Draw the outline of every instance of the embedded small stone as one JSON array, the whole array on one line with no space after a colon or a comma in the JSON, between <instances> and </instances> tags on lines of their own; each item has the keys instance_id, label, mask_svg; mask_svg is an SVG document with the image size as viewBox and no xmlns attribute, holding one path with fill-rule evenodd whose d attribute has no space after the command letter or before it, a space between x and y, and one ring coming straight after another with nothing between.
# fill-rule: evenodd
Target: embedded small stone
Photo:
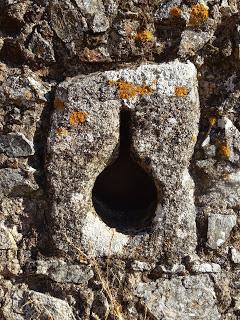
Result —
<instances>
[{"instance_id":1,"label":"embedded small stone","mask_svg":"<svg viewBox=\"0 0 240 320\"><path fill-rule=\"evenodd\" d=\"M19 169L2 168L4 169L0 169L0 198L4 195L10 195L14 194L16 196L20 196L28 193L38 189L38 185L33 181L30 179L24 177L24 173Z\"/></svg>"},{"instance_id":2,"label":"embedded small stone","mask_svg":"<svg viewBox=\"0 0 240 320\"><path fill-rule=\"evenodd\" d=\"M73 265L66 262L60 259L59 260L55 259L50 259L52 260L38 260L37 265L37 269L36 274L42 275L46 275L47 276L54 281L61 283L65 283L86 284L94 275L93 271L92 271L91 267L87 266Z\"/></svg>"},{"instance_id":3,"label":"embedded small stone","mask_svg":"<svg viewBox=\"0 0 240 320\"><path fill-rule=\"evenodd\" d=\"M196 273L216 273L221 272L221 266L219 264L213 263L203 262L205 263L195 262L194 262L191 268L192 271Z\"/></svg>"},{"instance_id":4,"label":"embedded small stone","mask_svg":"<svg viewBox=\"0 0 240 320\"><path fill-rule=\"evenodd\" d=\"M96 12L93 18L91 26L92 27L92 31L95 33L106 32L109 27L109 21L107 17L104 12Z\"/></svg>"},{"instance_id":5,"label":"embedded small stone","mask_svg":"<svg viewBox=\"0 0 240 320\"><path fill-rule=\"evenodd\" d=\"M139 261L135 260L137 261L132 262L131 266L134 271L150 271L154 266L155 265L148 262L143 261Z\"/></svg>"},{"instance_id":6,"label":"embedded small stone","mask_svg":"<svg viewBox=\"0 0 240 320\"><path fill-rule=\"evenodd\" d=\"M47 63L54 62L55 60L55 58L53 46L51 42L43 37L36 29L35 32L33 34L29 44L29 49L35 54L36 58L43 60Z\"/></svg>"},{"instance_id":7,"label":"embedded small stone","mask_svg":"<svg viewBox=\"0 0 240 320\"><path fill-rule=\"evenodd\" d=\"M210 248L215 249L216 249L225 243L226 240L228 239L233 228L236 224L237 220L236 216L232 215L212 214L210 214L208 218L208 229L207 236L208 240L207 244Z\"/></svg>"},{"instance_id":8,"label":"embedded small stone","mask_svg":"<svg viewBox=\"0 0 240 320\"><path fill-rule=\"evenodd\" d=\"M11 319L18 319L22 320L29 319L43 319L66 320L77 320L73 313L72 309L66 301L56 298L46 294L27 289L23 287L14 287L12 291L12 296L11 296L13 308L8 309L8 305L4 307L4 311L7 312ZM18 316L21 315L21 317Z\"/></svg>"},{"instance_id":9,"label":"embedded small stone","mask_svg":"<svg viewBox=\"0 0 240 320\"><path fill-rule=\"evenodd\" d=\"M0 225L0 250L15 249L17 249L17 246L13 236L8 228L3 225Z\"/></svg>"},{"instance_id":10,"label":"embedded small stone","mask_svg":"<svg viewBox=\"0 0 240 320\"><path fill-rule=\"evenodd\" d=\"M232 259L233 263L238 264L240 264L240 251L234 248L231 248L231 261Z\"/></svg>"},{"instance_id":11,"label":"embedded small stone","mask_svg":"<svg viewBox=\"0 0 240 320\"><path fill-rule=\"evenodd\" d=\"M179 47L179 52L180 56L186 57L187 56L194 56L199 50L203 48L206 43L210 40L213 35L213 33L212 32L208 32L197 30L198 31L192 30L188 30L188 29L183 31L180 44Z\"/></svg>"},{"instance_id":12,"label":"embedded small stone","mask_svg":"<svg viewBox=\"0 0 240 320\"><path fill-rule=\"evenodd\" d=\"M4 153L8 156L11 157L26 157L34 154L34 150L33 143L26 138L23 134L19 133L11 133L9 134L0 136L0 153Z\"/></svg>"}]
</instances>

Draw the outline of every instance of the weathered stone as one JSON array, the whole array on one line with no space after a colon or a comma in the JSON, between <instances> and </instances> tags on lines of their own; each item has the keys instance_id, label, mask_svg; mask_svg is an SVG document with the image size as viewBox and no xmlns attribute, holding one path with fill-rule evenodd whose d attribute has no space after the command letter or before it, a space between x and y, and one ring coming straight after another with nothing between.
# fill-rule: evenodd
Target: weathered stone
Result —
<instances>
[{"instance_id":1,"label":"weathered stone","mask_svg":"<svg viewBox=\"0 0 240 320\"><path fill-rule=\"evenodd\" d=\"M0 249L0 262L1 260L0 267L0 275L6 276L9 277L9 275L18 275L22 273L22 271L19 260L18 259L18 255L17 248L13 248L9 249Z\"/></svg>"},{"instance_id":2,"label":"weathered stone","mask_svg":"<svg viewBox=\"0 0 240 320\"><path fill-rule=\"evenodd\" d=\"M195 254L187 257L186 256L186 261L191 272L196 273L216 273L221 272L221 267L220 265L216 263L208 262L201 261L198 255Z\"/></svg>"},{"instance_id":3,"label":"weathered stone","mask_svg":"<svg viewBox=\"0 0 240 320\"><path fill-rule=\"evenodd\" d=\"M0 250L15 249L17 249L17 246L13 236L8 228L1 224L0 227Z\"/></svg>"},{"instance_id":4,"label":"weathered stone","mask_svg":"<svg viewBox=\"0 0 240 320\"><path fill-rule=\"evenodd\" d=\"M42 81L40 77L36 74L31 71L30 69L26 68L24 75L17 69L8 70L12 72L5 80L0 88L0 95L3 99L2 103L12 103L16 105L29 107L33 109L33 103L38 101L38 103L47 101L46 97L47 93L51 90L51 85Z\"/></svg>"},{"instance_id":5,"label":"weathered stone","mask_svg":"<svg viewBox=\"0 0 240 320\"><path fill-rule=\"evenodd\" d=\"M55 57L52 43L42 37L42 36L39 32L35 31L32 37L28 47L35 55L38 59L41 59L45 61L46 62L53 62L55 61Z\"/></svg>"},{"instance_id":6,"label":"weathered stone","mask_svg":"<svg viewBox=\"0 0 240 320\"><path fill-rule=\"evenodd\" d=\"M215 263L210 263L206 262L202 263L198 262L196 262L192 265L191 270L195 273L216 273L221 272L221 268L219 264Z\"/></svg>"},{"instance_id":7,"label":"weathered stone","mask_svg":"<svg viewBox=\"0 0 240 320\"><path fill-rule=\"evenodd\" d=\"M231 260L236 264L240 264L240 251L234 248L229 249L231 250Z\"/></svg>"},{"instance_id":8,"label":"weathered stone","mask_svg":"<svg viewBox=\"0 0 240 320\"><path fill-rule=\"evenodd\" d=\"M237 294L234 298L235 305L234 306L234 310L236 311L240 311L240 294Z\"/></svg>"},{"instance_id":9,"label":"weathered stone","mask_svg":"<svg viewBox=\"0 0 240 320\"><path fill-rule=\"evenodd\" d=\"M90 25L93 32L105 32L109 27L109 22L107 17L105 13L105 9L102 0L86 1L88 0L76 0L76 2L82 13L86 18L90 18Z\"/></svg>"},{"instance_id":10,"label":"weathered stone","mask_svg":"<svg viewBox=\"0 0 240 320\"><path fill-rule=\"evenodd\" d=\"M186 269L184 265L182 264L175 264L171 266L159 265L153 270L154 275L155 275L161 278L162 274L175 275L184 275L186 273Z\"/></svg>"},{"instance_id":11,"label":"weathered stone","mask_svg":"<svg viewBox=\"0 0 240 320\"><path fill-rule=\"evenodd\" d=\"M83 40L83 33L87 28L84 22L84 20L81 14L77 8L72 5L71 1L66 0L62 1L55 0L51 2L50 8L51 20L51 25L53 29L61 40L66 43L70 43L72 41L81 44Z\"/></svg>"},{"instance_id":12,"label":"weathered stone","mask_svg":"<svg viewBox=\"0 0 240 320\"><path fill-rule=\"evenodd\" d=\"M218 125L220 128L224 130L225 137L226 141L226 144L229 149L229 154L226 154L226 158L228 158L231 162L236 163L240 162L239 161L239 157L238 153L240 152L240 133L238 129L234 126L231 120L226 117L225 117L218 119Z\"/></svg>"},{"instance_id":13,"label":"weathered stone","mask_svg":"<svg viewBox=\"0 0 240 320\"><path fill-rule=\"evenodd\" d=\"M205 44L212 38L213 34L213 33L201 31L185 30L182 35L181 44L180 42L179 51L179 55L182 56L191 56L195 55L198 50L202 49Z\"/></svg>"},{"instance_id":14,"label":"weathered stone","mask_svg":"<svg viewBox=\"0 0 240 320\"><path fill-rule=\"evenodd\" d=\"M51 160L48 165L48 172L55 199L58 199L53 206L52 216L55 222L53 226L55 243L61 250L67 250L72 245L64 239L64 233L76 245L82 248L90 254L97 256L115 253L127 255L128 250L133 253L137 251L143 255L150 255L149 244L154 239L147 233L132 238L108 227L95 212L92 203L92 189L97 177L111 159L111 155L119 143L119 112L122 105L128 107L132 114L132 137L134 150L142 166L145 158L149 158L150 162L148 170L152 172L159 189L164 188L164 205L161 204L161 195L154 222L154 233L158 234L158 241L154 235L155 250L162 252L164 234L167 239L166 255L183 255L194 250L196 243L195 225L194 184L187 170L195 142L193 138L197 133L199 112L198 97L196 89L196 70L190 62L186 64L175 61L170 63L157 65L151 64L142 65L136 69L126 69L99 73L83 77L71 78L59 85L56 95L55 102L56 107L52 119L51 131L48 142L48 152L51 156ZM64 137L57 134L60 126L68 130L68 135ZM176 144L172 145L172 140L176 138Z\"/></svg>"},{"instance_id":15,"label":"weathered stone","mask_svg":"<svg viewBox=\"0 0 240 320\"><path fill-rule=\"evenodd\" d=\"M207 218L216 213L224 216L237 216L240 206L240 83L239 79L240 41L239 0L37 0L0 0L0 221L0 320L101 319L205 319L238 320L240 313L239 225L235 226L229 235L230 224L224 227L213 224L211 235L216 246L218 241L215 231L223 228L225 244L216 251L207 245ZM119 156L122 139L118 126L123 124L121 116L127 108L130 119L130 161L134 160L149 175L157 189L156 205L147 220L135 214L134 223L124 229L114 223L120 212L104 207L109 213L109 221L101 218L94 199L93 185L102 170L109 167ZM147 211L141 204L141 197L136 197L140 210ZM131 180L126 179L124 191L128 189ZM198 72L187 60L188 56L195 65ZM36 300L28 286L39 296ZM139 182L143 189L146 194L149 189ZM110 183L109 190L119 184ZM127 221L132 213L125 215ZM198 91L201 103L197 102ZM175 59L181 57L181 63Z\"/></svg>"},{"instance_id":16,"label":"weathered stone","mask_svg":"<svg viewBox=\"0 0 240 320\"><path fill-rule=\"evenodd\" d=\"M134 261L133 263L132 261L131 268L135 271L150 271L154 266L155 265L148 262L142 261Z\"/></svg>"},{"instance_id":17,"label":"weathered stone","mask_svg":"<svg viewBox=\"0 0 240 320\"><path fill-rule=\"evenodd\" d=\"M2 152L9 156L10 157L26 157L34 154L34 152L33 143L26 138L23 134L19 133L11 133L9 134L0 136L0 153Z\"/></svg>"},{"instance_id":18,"label":"weathered stone","mask_svg":"<svg viewBox=\"0 0 240 320\"><path fill-rule=\"evenodd\" d=\"M5 169L0 169L0 198L4 195L15 195L20 196L28 193L38 189L38 185L33 181L32 181L26 177L24 177L24 172L19 169L15 169L3 168Z\"/></svg>"},{"instance_id":19,"label":"weathered stone","mask_svg":"<svg viewBox=\"0 0 240 320\"><path fill-rule=\"evenodd\" d=\"M160 279L155 282L145 283L138 283L134 291L135 295L141 298L141 302L147 309L150 314L157 319L173 320L182 318L187 320L194 319L204 319L213 320L221 318L217 308L217 301L214 290L214 287L207 275L197 276L177 277L170 280L166 279Z\"/></svg>"},{"instance_id":20,"label":"weathered stone","mask_svg":"<svg viewBox=\"0 0 240 320\"><path fill-rule=\"evenodd\" d=\"M81 266L77 265L73 265L69 264L62 260L57 260L51 259L53 260L38 260L36 274L42 275L46 275L51 279L54 281L62 283L66 283L85 284L92 278L94 274L91 268L91 267L85 265Z\"/></svg>"},{"instance_id":21,"label":"weathered stone","mask_svg":"<svg viewBox=\"0 0 240 320\"><path fill-rule=\"evenodd\" d=\"M207 244L210 248L215 249L216 249L222 245L229 237L232 229L236 224L237 220L236 216L232 215L212 214L208 216L208 230L207 234L208 240Z\"/></svg>"},{"instance_id":22,"label":"weathered stone","mask_svg":"<svg viewBox=\"0 0 240 320\"><path fill-rule=\"evenodd\" d=\"M26 286L16 286L11 288L9 293L6 295L5 302L2 308L2 314L8 319L15 319L22 320L31 319L35 319L39 318L44 319L52 318L58 320L72 320L76 319L73 313L71 308L68 303L63 300L45 294L30 290Z\"/></svg>"}]
</instances>

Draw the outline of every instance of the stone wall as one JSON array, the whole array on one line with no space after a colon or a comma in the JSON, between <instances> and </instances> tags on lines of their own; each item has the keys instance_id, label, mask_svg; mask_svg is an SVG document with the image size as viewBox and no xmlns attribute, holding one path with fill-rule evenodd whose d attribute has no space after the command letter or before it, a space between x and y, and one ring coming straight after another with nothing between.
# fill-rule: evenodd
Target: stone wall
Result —
<instances>
[{"instance_id":1,"label":"stone wall","mask_svg":"<svg viewBox=\"0 0 240 320\"><path fill-rule=\"evenodd\" d=\"M9 320L52 319L56 320L89 319L145 320L204 319L236 320L240 318L240 236L239 231L240 183L240 4L238 0L74 0L2 0L0 4L0 242L0 319Z\"/></svg>"}]
</instances>

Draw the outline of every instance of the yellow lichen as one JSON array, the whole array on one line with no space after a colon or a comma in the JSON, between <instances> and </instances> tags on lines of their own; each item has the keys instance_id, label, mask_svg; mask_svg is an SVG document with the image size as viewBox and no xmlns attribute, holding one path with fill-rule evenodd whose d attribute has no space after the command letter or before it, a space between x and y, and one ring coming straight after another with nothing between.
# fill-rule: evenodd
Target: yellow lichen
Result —
<instances>
[{"instance_id":1,"label":"yellow lichen","mask_svg":"<svg viewBox=\"0 0 240 320\"><path fill-rule=\"evenodd\" d=\"M171 8L170 11L170 15L171 15L176 18L180 17L181 16L181 12L182 12L181 8L177 6L175 6Z\"/></svg>"},{"instance_id":2,"label":"yellow lichen","mask_svg":"<svg viewBox=\"0 0 240 320\"><path fill-rule=\"evenodd\" d=\"M192 136L192 141L195 142L197 141L197 136L198 135L194 134Z\"/></svg>"},{"instance_id":3,"label":"yellow lichen","mask_svg":"<svg viewBox=\"0 0 240 320\"><path fill-rule=\"evenodd\" d=\"M208 120L210 125L210 126L214 126L216 124L217 120L218 119L214 116L210 116Z\"/></svg>"},{"instance_id":4,"label":"yellow lichen","mask_svg":"<svg viewBox=\"0 0 240 320\"><path fill-rule=\"evenodd\" d=\"M79 111L81 112L75 111L77 112L73 112L70 114L69 121L72 126L79 126L77 125L82 124L86 121L87 115L85 112Z\"/></svg>"},{"instance_id":5,"label":"yellow lichen","mask_svg":"<svg viewBox=\"0 0 240 320\"><path fill-rule=\"evenodd\" d=\"M221 143L218 146L218 153L221 157L228 158L230 157L231 153L231 149L229 145L225 142Z\"/></svg>"},{"instance_id":6,"label":"yellow lichen","mask_svg":"<svg viewBox=\"0 0 240 320\"><path fill-rule=\"evenodd\" d=\"M152 32L148 30L146 30L138 32L135 36L135 40L139 42L145 42L152 41L154 37Z\"/></svg>"},{"instance_id":7,"label":"yellow lichen","mask_svg":"<svg viewBox=\"0 0 240 320\"><path fill-rule=\"evenodd\" d=\"M201 24L207 20L209 15L209 10L208 6L202 3L198 3L198 4L192 6L191 9L190 17L189 21L189 25L193 26L197 26Z\"/></svg>"},{"instance_id":8,"label":"yellow lichen","mask_svg":"<svg viewBox=\"0 0 240 320\"><path fill-rule=\"evenodd\" d=\"M62 136L67 136L68 134L68 130L66 128L60 127L56 129L56 131L57 135Z\"/></svg>"},{"instance_id":9,"label":"yellow lichen","mask_svg":"<svg viewBox=\"0 0 240 320\"><path fill-rule=\"evenodd\" d=\"M175 95L179 97L182 97L188 95L188 93L189 93L187 88L183 86L176 86L175 89Z\"/></svg>"},{"instance_id":10,"label":"yellow lichen","mask_svg":"<svg viewBox=\"0 0 240 320\"><path fill-rule=\"evenodd\" d=\"M64 101L57 98L55 98L54 103L54 107L58 109L64 109Z\"/></svg>"},{"instance_id":11,"label":"yellow lichen","mask_svg":"<svg viewBox=\"0 0 240 320\"><path fill-rule=\"evenodd\" d=\"M152 88L146 85L136 85L130 82L128 82L120 80L109 80L108 84L112 86L113 85L117 86L118 88L118 94L119 98L124 99L128 99L134 97L138 95L147 95L153 92Z\"/></svg>"},{"instance_id":12,"label":"yellow lichen","mask_svg":"<svg viewBox=\"0 0 240 320\"><path fill-rule=\"evenodd\" d=\"M26 90L24 93L26 100L31 100L32 98L32 94L30 90Z\"/></svg>"}]
</instances>

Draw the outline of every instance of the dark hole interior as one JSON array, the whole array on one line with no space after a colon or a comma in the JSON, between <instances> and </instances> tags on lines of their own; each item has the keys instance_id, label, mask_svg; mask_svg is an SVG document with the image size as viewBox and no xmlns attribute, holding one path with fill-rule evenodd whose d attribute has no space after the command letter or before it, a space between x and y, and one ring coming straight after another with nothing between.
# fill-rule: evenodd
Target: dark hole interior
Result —
<instances>
[{"instance_id":1,"label":"dark hole interior","mask_svg":"<svg viewBox=\"0 0 240 320\"><path fill-rule=\"evenodd\" d=\"M92 193L92 199L95 210L102 219L109 227L113 227L123 233L140 231L149 227L154 216L157 204L157 191L152 177L133 160L131 153L131 111L123 109L120 114L120 140L119 155L116 161L104 169L97 178Z\"/></svg>"}]
</instances>

